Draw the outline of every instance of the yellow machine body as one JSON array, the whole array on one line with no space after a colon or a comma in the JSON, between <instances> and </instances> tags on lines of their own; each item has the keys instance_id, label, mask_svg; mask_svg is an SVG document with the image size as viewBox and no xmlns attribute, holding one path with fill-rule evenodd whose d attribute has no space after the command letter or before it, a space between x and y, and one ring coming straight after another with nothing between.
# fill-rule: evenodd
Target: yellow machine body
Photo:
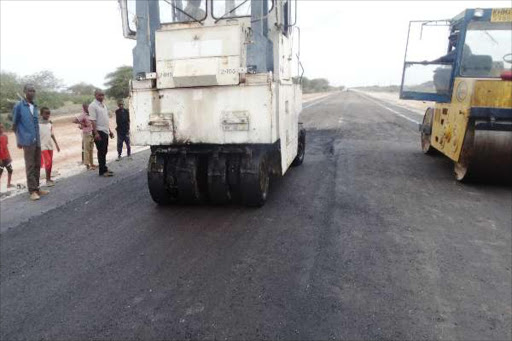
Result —
<instances>
[{"instance_id":1,"label":"yellow machine body","mask_svg":"<svg viewBox=\"0 0 512 341\"><path fill-rule=\"evenodd\" d=\"M512 82L497 79L455 78L451 103L435 103L434 118L432 123L431 144L433 147L457 163L460 157L465 136L469 126L468 124L472 108L486 107L487 108L512 108Z\"/></svg>"}]
</instances>

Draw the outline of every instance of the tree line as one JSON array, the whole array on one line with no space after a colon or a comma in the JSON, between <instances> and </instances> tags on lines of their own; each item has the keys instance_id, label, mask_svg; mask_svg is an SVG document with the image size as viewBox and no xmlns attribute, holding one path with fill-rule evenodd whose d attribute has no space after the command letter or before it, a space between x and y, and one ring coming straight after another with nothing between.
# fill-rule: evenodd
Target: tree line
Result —
<instances>
[{"instance_id":1,"label":"tree line","mask_svg":"<svg viewBox=\"0 0 512 341\"><path fill-rule=\"evenodd\" d=\"M81 82L68 87L50 71L46 70L22 77L13 72L3 71L0 72L0 113L7 113L11 111L14 106L23 96L23 88L24 84L33 84L37 92L37 103L41 106L45 106L54 109L60 108L67 102L78 104L91 101L94 97L94 91L97 87L91 84ZM122 66L105 76L105 94L109 97L115 99L127 98L129 95L129 81L132 77L132 66Z\"/></svg>"},{"instance_id":2,"label":"tree line","mask_svg":"<svg viewBox=\"0 0 512 341\"><path fill-rule=\"evenodd\" d=\"M294 79L295 84L301 82L302 88L303 93L307 94L308 93L328 92L333 91L340 91L344 89L344 86L331 86L328 80L324 78L320 78L310 79L306 77L302 77L302 80L298 77Z\"/></svg>"}]
</instances>

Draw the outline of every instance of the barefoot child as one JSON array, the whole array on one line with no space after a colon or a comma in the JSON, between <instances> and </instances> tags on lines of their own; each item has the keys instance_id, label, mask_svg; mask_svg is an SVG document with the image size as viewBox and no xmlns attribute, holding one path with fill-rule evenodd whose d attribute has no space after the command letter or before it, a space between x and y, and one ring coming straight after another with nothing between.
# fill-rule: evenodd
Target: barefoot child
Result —
<instances>
[{"instance_id":1,"label":"barefoot child","mask_svg":"<svg viewBox=\"0 0 512 341\"><path fill-rule=\"evenodd\" d=\"M12 162L8 148L8 137L4 133L4 127L0 122L0 180L5 167L8 173L7 178L7 188L15 187L11 183L12 175L13 171L11 163Z\"/></svg>"},{"instance_id":2,"label":"barefoot child","mask_svg":"<svg viewBox=\"0 0 512 341\"><path fill-rule=\"evenodd\" d=\"M55 137L53 133L53 127L52 123L49 119L51 114L49 109L46 106L41 109L41 115L42 119L39 124L41 147L41 168L45 168L46 178L46 185L50 187L55 185L51 179L51 175L53 160L53 146L52 139L55 144L57 151L60 152L60 148Z\"/></svg>"}]
</instances>

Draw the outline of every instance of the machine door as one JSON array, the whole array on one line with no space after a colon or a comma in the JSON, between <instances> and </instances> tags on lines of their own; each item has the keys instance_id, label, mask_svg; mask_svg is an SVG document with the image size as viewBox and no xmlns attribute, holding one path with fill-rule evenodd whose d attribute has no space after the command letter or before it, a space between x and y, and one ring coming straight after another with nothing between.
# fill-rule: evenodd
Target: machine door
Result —
<instances>
[{"instance_id":1,"label":"machine door","mask_svg":"<svg viewBox=\"0 0 512 341\"><path fill-rule=\"evenodd\" d=\"M404 64L400 96L401 99L443 102L450 102L453 84L453 79L455 48L449 40L450 32L450 23L444 20L442 21L416 21L410 22L408 39Z\"/></svg>"}]
</instances>

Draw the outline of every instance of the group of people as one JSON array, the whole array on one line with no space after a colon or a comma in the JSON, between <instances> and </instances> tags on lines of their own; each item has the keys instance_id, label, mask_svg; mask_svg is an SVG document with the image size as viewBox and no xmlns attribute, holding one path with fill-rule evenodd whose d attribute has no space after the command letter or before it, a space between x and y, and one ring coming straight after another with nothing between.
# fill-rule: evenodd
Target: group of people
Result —
<instances>
[{"instance_id":1,"label":"group of people","mask_svg":"<svg viewBox=\"0 0 512 341\"><path fill-rule=\"evenodd\" d=\"M32 84L26 84L23 90L25 97L16 104L13 109L13 130L16 135L17 148L23 149L26 170L27 186L31 200L39 200L41 196L46 195L50 192L40 188L40 169L45 168L46 184L49 188L55 185L51 177L53 161L53 152L54 146L60 153L60 148L54 133L53 125L50 120L51 110L46 107L39 108L35 101L36 89ZM105 96L104 92L100 90L95 90L95 99L91 104L84 103L82 107L83 113L73 121L79 125L83 137L84 163L88 169L93 170L97 168L93 161L93 149L95 144L97 151L98 167L100 177L113 177L113 172L109 170L106 164L106 157L108 150L109 137L114 139L114 133L110 130L108 108L104 102ZM124 102L120 99L116 113L116 117L118 141L117 146L118 156L117 160L121 160L123 145L126 144L127 156L131 157L130 136L130 122L128 110L124 108ZM11 157L8 148L8 139L4 132L4 128L0 123L0 180L5 168L8 174L7 187L14 187L11 182L13 170Z\"/></svg>"},{"instance_id":2,"label":"group of people","mask_svg":"<svg viewBox=\"0 0 512 341\"><path fill-rule=\"evenodd\" d=\"M113 172L109 171L106 165L106 157L108 150L109 137L114 139L114 135L109 126L109 119L108 108L104 102L105 96L104 92L100 90L96 90L94 94L95 99L91 104L83 103L82 108L83 112L79 117L75 118L74 123L77 123L82 131L84 155L84 163L88 170L93 170L97 168L93 161L93 153L94 145L96 146L99 172L99 175L107 177L113 176ZM124 100L117 101L118 108L115 112L116 117L117 145L118 156L116 160L121 160L122 155L123 145L126 145L127 152L127 156L131 158L130 134L130 120L128 110L124 108Z\"/></svg>"}]
</instances>

